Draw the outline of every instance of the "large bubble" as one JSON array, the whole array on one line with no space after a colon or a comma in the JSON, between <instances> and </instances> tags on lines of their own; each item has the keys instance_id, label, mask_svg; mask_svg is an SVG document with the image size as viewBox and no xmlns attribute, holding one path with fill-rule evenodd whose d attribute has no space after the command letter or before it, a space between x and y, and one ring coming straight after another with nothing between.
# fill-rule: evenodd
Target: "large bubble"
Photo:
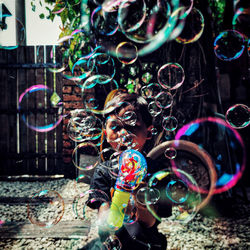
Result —
<instances>
[{"instance_id":1,"label":"large bubble","mask_svg":"<svg viewBox=\"0 0 250 250\"><path fill-rule=\"evenodd\" d=\"M160 194L160 199L154 204L158 205L156 210L154 206L150 206L151 202L147 202L148 200L147 191L145 194L145 198L146 204L148 209L157 220L162 221L161 211L170 207L172 208L172 214L168 217L163 220L167 223L187 223L192 220L199 210L199 206L201 202L201 197L200 193L195 191L192 187L194 186L198 189L197 183L192 176L188 174L182 170L176 170L175 172L169 169L164 169L153 174L148 183L148 187L151 188L158 189Z\"/></svg>"},{"instance_id":2,"label":"large bubble","mask_svg":"<svg viewBox=\"0 0 250 250\"><path fill-rule=\"evenodd\" d=\"M182 127L177 133L175 139L180 140L178 139L190 141L196 143L199 147L204 149L210 154L214 161L218 178L214 192L215 194L223 192L233 187L238 181L241 177L244 171L246 162L246 154L244 144L242 139L239 133L230 126L223 120L219 118L213 117L204 118L198 119ZM203 192L208 192L208 190L204 188Z\"/></svg>"},{"instance_id":3,"label":"large bubble","mask_svg":"<svg viewBox=\"0 0 250 250\"><path fill-rule=\"evenodd\" d=\"M167 141L160 144L149 152L147 156L155 160L161 164L163 168L171 168L174 173L179 177L182 175L176 170L181 170L190 175L196 180L197 186L192 184L191 182L187 182L190 189L201 194L201 203L196 206L198 210L204 207L209 201L213 195L217 178L215 167L212 159L205 150L201 149L197 144L187 141L181 140L174 140L170 141Z\"/></svg>"},{"instance_id":4,"label":"large bubble","mask_svg":"<svg viewBox=\"0 0 250 250\"><path fill-rule=\"evenodd\" d=\"M52 130L58 126L62 120L63 117L62 112L62 104L61 99L57 93L45 85L33 85L22 93L19 98L19 109L22 119L28 127L38 132L47 132Z\"/></svg>"},{"instance_id":5,"label":"large bubble","mask_svg":"<svg viewBox=\"0 0 250 250\"><path fill-rule=\"evenodd\" d=\"M126 1L117 1L113 2L105 1L102 5L103 13L110 12L114 14L118 11L117 19L120 29L112 36L99 37L97 44L102 46L109 53L115 56L116 54L116 48L119 43L122 42L120 38L120 31L131 41L139 45L138 50L138 56L142 56L150 53L157 49L168 40L172 39L174 38L170 38L171 33L174 29L180 27L175 27L179 16L173 14L179 6L179 0L172 0L166 3L162 1L143 1L145 0L133 1L128 0Z\"/></svg>"},{"instance_id":6,"label":"large bubble","mask_svg":"<svg viewBox=\"0 0 250 250\"><path fill-rule=\"evenodd\" d=\"M31 223L38 226L48 228L56 224L62 219L64 212L64 203L63 199L59 193L55 191L51 190L43 190L34 194L27 205L27 209L28 217Z\"/></svg>"}]
</instances>

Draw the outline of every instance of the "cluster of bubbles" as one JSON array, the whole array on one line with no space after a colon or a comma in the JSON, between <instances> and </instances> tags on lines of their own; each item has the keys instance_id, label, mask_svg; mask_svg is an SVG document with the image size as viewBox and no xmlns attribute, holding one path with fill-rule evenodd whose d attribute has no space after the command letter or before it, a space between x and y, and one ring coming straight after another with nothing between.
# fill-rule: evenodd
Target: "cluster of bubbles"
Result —
<instances>
[{"instance_id":1,"label":"cluster of bubbles","mask_svg":"<svg viewBox=\"0 0 250 250\"><path fill-rule=\"evenodd\" d=\"M117 118L109 117L104 122L97 116L105 114L104 106L115 91L119 90L119 85L114 78L116 74L116 65L114 57L124 65L133 64L138 58L154 51L167 41L174 40L182 44L187 44L195 42L201 37L204 29L204 19L202 13L197 9L193 7L193 0L185 1L185 5L177 0L163 1L133 1L129 0L100 2L93 0L95 7L86 20L87 12L82 10L82 26L63 37L57 42L61 46L65 44L69 47L76 38L86 36L90 29L99 38L95 42L95 46L89 45L87 41L81 41L82 52L72 63L70 72L67 70L69 66L65 60L57 67L48 68L51 72L62 74L64 78L68 79L76 83L81 89L84 102L84 109L76 109L71 111L67 129L68 137L77 144L72 153L73 166L87 173L78 177L75 183L78 193L73 202L73 211L78 218L101 226L102 222L98 221L91 221L94 216L90 207L97 203L106 206L111 202L105 193L101 190L89 190L83 193L80 187L81 183L89 179L88 173L95 169L98 164L107 169L112 179L116 180L119 174L119 166L132 166L129 170L132 175L144 178L146 174L145 168L136 168L136 164L122 162L127 158L131 159L131 155L123 157L123 146L127 149L138 149L136 142L136 125L138 118L135 112L130 110L121 115L115 112ZM135 194L131 195L129 208L125 212L124 223L132 224L137 221L137 204L144 205L157 220L178 223L188 223L207 202L204 197L223 192L233 187L243 174L246 158L244 145L239 133L235 130L247 127L250 122L250 116L249 107L243 104L236 104L227 110L225 117L226 122L220 119L211 117L195 120L185 125L177 131L175 138L177 144L166 147L162 153L166 160L171 162L172 168L166 168L152 175L145 186L140 187L141 179L135 178L130 182L131 186L127 187L126 173L120 184L125 190L138 189ZM166 132L174 132L178 127L178 120L172 114L175 94L185 81L185 74L181 65L175 62L168 62L160 67L157 73L157 82L149 82L144 86L140 88L140 93L148 102L148 109L151 115L155 118L162 114L161 127ZM61 98L45 85L34 85L19 96L19 107L22 118L29 128L39 132L47 132L55 128L63 119ZM209 153L215 162L208 166L210 172L216 172L217 177L215 187L204 188L194 176L184 169L178 168L177 160L178 156L178 140L186 140L194 143ZM28 206L28 216L31 222L39 226L48 227L58 223L62 216L64 209L63 201L60 195L54 191L43 190L33 196ZM223 31L214 41L214 53L220 60L229 61L239 58L245 49L245 37L239 32L235 30ZM103 132L104 126L120 133L118 137L108 142L116 147L101 149L105 138ZM51 209L59 209L61 212L53 212L57 217L45 218L40 215L35 204L48 204ZM167 218L162 218L161 214L151 205L172 206L172 215ZM112 235L105 242L107 249L121 249L121 243L116 236ZM233 159L228 159L228 154L213 149L214 142L218 142L219 149L226 139ZM34 112L40 109L50 110L45 119L38 119ZM131 104L122 102L116 104L115 108L119 110ZM64 5L54 13L61 13L68 6ZM50 56L51 60L56 56L57 50L53 49ZM158 134L157 130L153 127L152 135ZM103 162L107 161L111 162L108 168ZM124 36L123 40L117 38L118 34ZM82 7L86 7L86 2L82 0ZM122 134L121 130L130 131ZM142 158L135 161L142 162ZM103 218L108 218L106 213ZM208 180L213 183L216 180Z\"/></svg>"}]
</instances>

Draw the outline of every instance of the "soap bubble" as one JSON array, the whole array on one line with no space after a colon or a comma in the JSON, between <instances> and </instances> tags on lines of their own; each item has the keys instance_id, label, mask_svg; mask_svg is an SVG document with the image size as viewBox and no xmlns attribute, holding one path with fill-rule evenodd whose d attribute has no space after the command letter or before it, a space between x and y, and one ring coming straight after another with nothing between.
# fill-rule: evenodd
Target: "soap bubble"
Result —
<instances>
[{"instance_id":1,"label":"soap bubble","mask_svg":"<svg viewBox=\"0 0 250 250\"><path fill-rule=\"evenodd\" d=\"M228 124L232 127L236 129L239 129L247 127L250 123L250 111L249 107L243 104L236 104L229 108L226 113L225 118Z\"/></svg>"},{"instance_id":2,"label":"soap bubble","mask_svg":"<svg viewBox=\"0 0 250 250\"><path fill-rule=\"evenodd\" d=\"M192 43L197 41L201 36L203 32L204 28L204 18L202 14L198 9L194 8L193 8L185 20L185 24L184 28L181 33L176 39L177 42L184 44Z\"/></svg>"},{"instance_id":3,"label":"soap bubble","mask_svg":"<svg viewBox=\"0 0 250 250\"><path fill-rule=\"evenodd\" d=\"M166 148L166 149L164 153L165 157L169 159L174 159L176 157L177 153L176 149L173 147L170 147Z\"/></svg>"},{"instance_id":4,"label":"soap bubble","mask_svg":"<svg viewBox=\"0 0 250 250\"><path fill-rule=\"evenodd\" d=\"M216 37L216 38L214 42L214 51L216 56L220 59L224 61L229 61L234 60L238 58L242 55L243 52L245 47L244 43L244 39L243 35L239 32L235 30L227 30L222 32Z\"/></svg>"},{"instance_id":5,"label":"soap bubble","mask_svg":"<svg viewBox=\"0 0 250 250\"><path fill-rule=\"evenodd\" d=\"M162 125L163 129L167 131L171 131L171 132L175 130L176 130L177 126L178 128L178 123L177 119L173 116L166 116L168 117L163 117Z\"/></svg>"},{"instance_id":6,"label":"soap bubble","mask_svg":"<svg viewBox=\"0 0 250 250\"><path fill-rule=\"evenodd\" d=\"M162 109L157 105L155 101L153 101L148 104L148 109L150 113L153 117L155 117L161 113L162 111Z\"/></svg>"},{"instance_id":7,"label":"soap bubble","mask_svg":"<svg viewBox=\"0 0 250 250\"><path fill-rule=\"evenodd\" d=\"M146 204L148 209L155 218L160 221L166 221L166 223L180 223L185 224L192 220L198 212L201 201L201 196L199 192L196 192L192 189L190 183L198 189L197 183L192 176L183 171L178 169L174 172L169 169L164 169L153 174L148 183L148 188L155 188L159 190L160 195L160 199L155 203L158 209L157 209L149 204L146 198ZM171 216L163 219L159 211L166 209L169 209L169 207L172 207L172 212Z\"/></svg>"},{"instance_id":8,"label":"soap bubble","mask_svg":"<svg viewBox=\"0 0 250 250\"><path fill-rule=\"evenodd\" d=\"M97 122L97 118L91 113L83 109L76 109L73 111L71 111L71 117L67 125L67 133L70 139L77 142L81 142L85 140L88 134L88 131L92 128L94 128Z\"/></svg>"},{"instance_id":9,"label":"soap bubble","mask_svg":"<svg viewBox=\"0 0 250 250\"><path fill-rule=\"evenodd\" d=\"M109 235L108 237L103 244L105 246L105 250L121 250L122 248L122 244L119 239L116 235Z\"/></svg>"},{"instance_id":10,"label":"soap bubble","mask_svg":"<svg viewBox=\"0 0 250 250\"><path fill-rule=\"evenodd\" d=\"M48 228L56 224L62 219L64 212L64 203L63 199L59 193L55 191L51 190L43 190L34 194L27 205L27 209L28 217L31 223L38 226Z\"/></svg>"},{"instance_id":11,"label":"soap bubble","mask_svg":"<svg viewBox=\"0 0 250 250\"><path fill-rule=\"evenodd\" d=\"M80 174L76 179L74 182L74 187L77 194L81 193L87 189L85 188L89 186L87 185L89 185L91 180L91 176L86 174Z\"/></svg>"},{"instance_id":12,"label":"soap bubble","mask_svg":"<svg viewBox=\"0 0 250 250\"><path fill-rule=\"evenodd\" d=\"M134 63L137 59L138 57L138 53L137 48L133 43L129 42L121 42L116 48L116 54L117 58L121 63L126 64L130 64Z\"/></svg>"},{"instance_id":13,"label":"soap bubble","mask_svg":"<svg viewBox=\"0 0 250 250\"><path fill-rule=\"evenodd\" d=\"M164 65L158 70L158 72L157 76L159 84L165 89L171 90L179 88L183 83L185 78L185 76L183 68L177 63L168 63Z\"/></svg>"},{"instance_id":14,"label":"soap bubble","mask_svg":"<svg viewBox=\"0 0 250 250\"><path fill-rule=\"evenodd\" d=\"M62 103L61 99L58 94L48 87L44 85L33 85L22 93L19 98L19 109L22 119L29 128L38 132L46 132L50 131L54 129L59 125L63 118L62 111Z\"/></svg>"},{"instance_id":15,"label":"soap bubble","mask_svg":"<svg viewBox=\"0 0 250 250\"><path fill-rule=\"evenodd\" d=\"M244 171L246 162L246 154L244 144L242 139L239 133L230 126L223 120L219 118L213 117L208 117L206 118L201 118L191 122L185 125L180 129L178 131L175 137L176 140L187 140L196 144L201 148L206 150L211 156L213 158L217 175L217 180L215 189L213 191L214 194L224 192L233 187L238 181L241 177ZM201 188L200 186L200 191L204 193L208 193L210 191L206 188Z\"/></svg>"},{"instance_id":16,"label":"soap bubble","mask_svg":"<svg viewBox=\"0 0 250 250\"><path fill-rule=\"evenodd\" d=\"M166 109L171 107L173 103L173 97L171 93L164 91L162 92L161 92L155 96L155 99L156 105L162 109Z\"/></svg>"},{"instance_id":17,"label":"soap bubble","mask_svg":"<svg viewBox=\"0 0 250 250\"><path fill-rule=\"evenodd\" d=\"M96 167L99 162L98 160L99 152L98 148L92 143L88 142L84 142L79 144L75 147L75 148L72 153L72 161L75 167L81 170L90 170Z\"/></svg>"},{"instance_id":18,"label":"soap bubble","mask_svg":"<svg viewBox=\"0 0 250 250\"><path fill-rule=\"evenodd\" d=\"M72 204L72 208L74 213L77 217L78 218L85 221L93 226L94 225L96 225L97 221L97 210L91 208L91 206L102 205L108 204L110 200L108 196L104 191L96 189L91 189L83 193L81 193L75 196Z\"/></svg>"},{"instance_id":19,"label":"soap bubble","mask_svg":"<svg viewBox=\"0 0 250 250\"><path fill-rule=\"evenodd\" d=\"M201 200L200 204L197 204L197 211L207 205L213 194L215 189L215 185L217 180L217 177L214 162L208 153L196 144L192 142L184 140L169 140L162 143L155 147L149 152L147 156L152 159L161 164L162 168L167 168L174 172L176 176L183 180L183 178L181 178L182 174L175 170L179 170L183 171L194 178L197 184L198 185L193 185L192 182L185 182L190 189L201 194ZM165 156L165 151L169 148L174 148L176 151L176 155L172 160ZM156 185L159 178L154 179L154 185Z\"/></svg>"},{"instance_id":20,"label":"soap bubble","mask_svg":"<svg viewBox=\"0 0 250 250\"><path fill-rule=\"evenodd\" d=\"M158 189L154 188L143 187L139 189L136 194L136 198L137 202L141 204L142 205L146 205L146 201L149 204L156 204L157 202L160 198L160 191Z\"/></svg>"},{"instance_id":21,"label":"soap bubble","mask_svg":"<svg viewBox=\"0 0 250 250\"><path fill-rule=\"evenodd\" d=\"M95 32L102 35L110 36L114 35L117 31L119 26L117 20L117 12L113 12L105 11L105 8L104 10L100 4L97 8L95 8L91 14L91 24L94 29Z\"/></svg>"},{"instance_id":22,"label":"soap bubble","mask_svg":"<svg viewBox=\"0 0 250 250\"><path fill-rule=\"evenodd\" d=\"M82 88L82 95L85 108L95 114L103 114L105 102L109 94L113 91L117 90L119 86L116 80L110 78L110 76L106 75L94 75L93 77L90 77L83 83Z\"/></svg>"},{"instance_id":23,"label":"soap bubble","mask_svg":"<svg viewBox=\"0 0 250 250\"><path fill-rule=\"evenodd\" d=\"M130 110L126 111L125 110L124 114L121 115L123 116L119 116L119 118L122 122L131 126L135 126L137 121L137 116L135 112L133 111L128 111Z\"/></svg>"},{"instance_id":24,"label":"soap bubble","mask_svg":"<svg viewBox=\"0 0 250 250\"><path fill-rule=\"evenodd\" d=\"M138 220L138 216L136 203L135 199L133 195L130 195L130 197L129 202L127 208L126 206L125 214L123 222L125 224L130 225L134 223Z\"/></svg>"},{"instance_id":25,"label":"soap bubble","mask_svg":"<svg viewBox=\"0 0 250 250\"><path fill-rule=\"evenodd\" d=\"M142 96L145 98L154 98L161 90L161 88L159 84L157 83L150 83L150 84L143 86L140 91Z\"/></svg>"}]
</instances>

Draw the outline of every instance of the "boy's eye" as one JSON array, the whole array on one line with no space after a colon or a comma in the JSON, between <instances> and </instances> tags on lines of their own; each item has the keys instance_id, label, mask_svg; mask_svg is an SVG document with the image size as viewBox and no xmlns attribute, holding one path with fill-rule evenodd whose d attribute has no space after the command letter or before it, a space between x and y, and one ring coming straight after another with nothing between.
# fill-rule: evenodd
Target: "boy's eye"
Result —
<instances>
[{"instance_id":1,"label":"boy's eye","mask_svg":"<svg viewBox=\"0 0 250 250\"><path fill-rule=\"evenodd\" d=\"M122 123L117 120L114 120L109 123L109 128L114 131L118 131L122 129L123 125L122 127Z\"/></svg>"},{"instance_id":2,"label":"boy's eye","mask_svg":"<svg viewBox=\"0 0 250 250\"><path fill-rule=\"evenodd\" d=\"M137 116L135 112L133 111L126 111L120 118L123 122L130 125L131 126L135 126L135 125L137 121Z\"/></svg>"},{"instance_id":3,"label":"boy's eye","mask_svg":"<svg viewBox=\"0 0 250 250\"><path fill-rule=\"evenodd\" d=\"M119 124L113 124L112 123L111 128L113 131L117 131L121 129L121 125L120 127Z\"/></svg>"}]
</instances>

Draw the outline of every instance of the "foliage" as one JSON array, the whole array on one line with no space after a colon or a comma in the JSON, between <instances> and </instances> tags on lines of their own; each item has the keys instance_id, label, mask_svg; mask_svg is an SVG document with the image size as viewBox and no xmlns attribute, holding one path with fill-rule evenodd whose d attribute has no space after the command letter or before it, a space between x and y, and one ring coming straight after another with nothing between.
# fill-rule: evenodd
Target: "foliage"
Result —
<instances>
[{"instance_id":1,"label":"foliage","mask_svg":"<svg viewBox=\"0 0 250 250\"><path fill-rule=\"evenodd\" d=\"M214 22L215 26L214 28L217 33L221 31L224 18L224 13L226 5L226 0L209 0L209 3L212 13L211 12Z\"/></svg>"},{"instance_id":2,"label":"foliage","mask_svg":"<svg viewBox=\"0 0 250 250\"><path fill-rule=\"evenodd\" d=\"M81 0L43 0L47 5L44 9L48 13L42 13L38 16L42 19L46 18L52 21L54 20L55 16L59 16L61 20L62 24L60 27L61 31L59 39L68 36L72 37L68 40L61 43L61 49L63 53L62 58L68 60L67 64L68 64L70 70L71 70L75 62L85 54L90 52L90 47L85 45L89 40L87 33L79 32L73 35L72 32L79 28L81 20L80 10L81 8ZM36 4L43 6L42 1L32 0L31 2L32 10L36 12Z\"/></svg>"}]
</instances>

